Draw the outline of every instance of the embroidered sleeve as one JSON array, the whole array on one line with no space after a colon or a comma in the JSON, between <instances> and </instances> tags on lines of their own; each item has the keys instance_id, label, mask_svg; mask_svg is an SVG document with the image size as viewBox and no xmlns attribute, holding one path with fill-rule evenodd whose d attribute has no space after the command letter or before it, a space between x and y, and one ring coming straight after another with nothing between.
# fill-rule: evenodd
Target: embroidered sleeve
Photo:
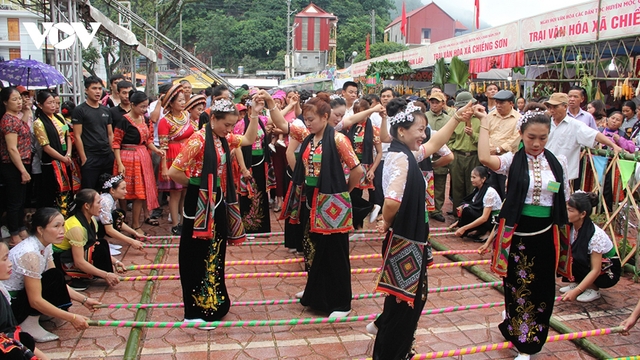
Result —
<instances>
[{"instance_id":1,"label":"embroidered sleeve","mask_svg":"<svg viewBox=\"0 0 640 360\"><path fill-rule=\"evenodd\" d=\"M342 119L334 128L335 131L342 131L344 127L344 124Z\"/></svg>"},{"instance_id":2,"label":"embroidered sleeve","mask_svg":"<svg viewBox=\"0 0 640 360\"><path fill-rule=\"evenodd\" d=\"M589 243L588 248L588 253L590 254L594 252L602 254L606 254L608 252L613 248L613 244L611 240L607 235L601 228L594 224L595 228L595 232Z\"/></svg>"},{"instance_id":3,"label":"embroidered sleeve","mask_svg":"<svg viewBox=\"0 0 640 360\"><path fill-rule=\"evenodd\" d=\"M202 131L198 131L191 136L187 141L174 161L172 165L176 169L184 172L195 161L195 157L203 150L204 140L202 135Z\"/></svg>"},{"instance_id":4,"label":"embroidered sleeve","mask_svg":"<svg viewBox=\"0 0 640 360\"><path fill-rule=\"evenodd\" d=\"M452 153L449 147L445 144L437 151L437 155L438 155L441 157L447 156Z\"/></svg>"},{"instance_id":5,"label":"embroidered sleeve","mask_svg":"<svg viewBox=\"0 0 640 360\"><path fill-rule=\"evenodd\" d=\"M374 131L373 141L374 145L381 144L380 134L380 130L379 127L375 126L373 126L373 133Z\"/></svg>"},{"instance_id":6,"label":"embroidered sleeve","mask_svg":"<svg viewBox=\"0 0 640 360\"><path fill-rule=\"evenodd\" d=\"M159 120L158 125L158 135L160 147L161 150L168 150L169 139L169 135L170 127L166 119L164 117Z\"/></svg>"},{"instance_id":7,"label":"embroidered sleeve","mask_svg":"<svg viewBox=\"0 0 640 360\"><path fill-rule=\"evenodd\" d=\"M290 134L289 134L292 138L301 143L303 143L305 138L310 134L307 128L298 126L296 126L292 124L290 127Z\"/></svg>"},{"instance_id":8,"label":"embroidered sleeve","mask_svg":"<svg viewBox=\"0 0 640 360\"><path fill-rule=\"evenodd\" d=\"M154 142L154 128L155 124L153 122L149 122L149 127L148 125L149 130L148 135L147 144L153 144Z\"/></svg>"},{"instance_id":9,"label":"embroidered sleeve","mask_svg":"<svg viewBox=\"0 0 640 360\"><path fill-rule=\"evenodd\" d=\"M99 218L101 224L105 225L109 225L113 224L113 220L111 211L112 207L112 203L111 202L107 197L108 196L110 197L110 195L106 194L107 196L101 196L100 204L101 206Z\"/></svg>"},{"instance_id":10,"label":"embroidered sleeve","mask_svg":"<svg viewBox=\"0 0 640 360\"><path fill-rule=\"evenodd\" d=\"M338 132L335 132L335 141L337 149L340 155L342 161L349 169L353 169L355 167L360 163L352 147L350 142L344 134Z\"/></svg>"},{"instance_id":11,"label":"embroidered sleeve","mask_svg":"<svg viewBox=\"0 0 640 360\"><path fill-rule=\"evenodd\" d=\"M570 182L567 175L568 174L568 170L567 159L565 155L559 155L557 158L560 163L562 167L564 176L563 175L564 181L564 187L565 201L569 201L571 193L572 193L571 188Z\"/></svg>"},{"instance_id":12,"label":"embroidered sleeve","mask_svg":"<svg viewBox=\"0 0 640 360\"><path fill-rule=\"evenodd\" d=\"M113 140L112 148L115 149L120 149L124 135L124 130L119 127L117 127L113 132L114 135ZM124 121L128 121L125 119L121 120Z\"/></svg>"},{"instance_id":13,"label":"embroidered sleeve","mask_svg":"<svg viewBox=\"0 0 640 360\"><path fill-rule=\"evenodd\" d=\"M33 131L36 138L39 144L43 147L44 147L50 144L44 125L41 120L37 119L33 124Z\"/></svg>"},{"instance_id":14,"label":"embroidered sleeve","mask_svg":"<svg viewBox=\"0 0 640 360\"><path fill-rule=\"evenodd\" d=\"M70 245L74 246L83 247L87 243L86 234L86 230L81 226L76 226L69 229L65 234L65 238L68 239Z\"/></svg>"},{"instance_id":15,"label":"embroidered sleeve","mask_svg":"<svg viewBox=\"0 0 640 360\"><path fill-rule=\"evenodd\" d=\"M513 161L514 154L510 152L508 152L498 157L500 160L500 168L495 172L502 175L508 175L509 170L511 165Z\"/></svg>"},{"instance_id":16,"label":"embroidered sleeve","mask_svg":"<svg viewBox=\"0 0 640 360\"><path fill-rule=\"evenodd\" d=\"M491 187L487 190L487 191L483 199L483 203L485 208L488 207L492 208L492 210L499 210L501 207L502 202L499 195L495 189Z\"/></svg>"},{"instance_id":17,"label":"embroidered sleeve","mask_svg":"<svg viewBox=\"0 0 640 360\"><path fill-rule=\"evenodd\" d=\"M16 262L14 271L22 275L32 278L37 279L41 279L42 277L40 266L40 257L38 253L32 252L27 252L18 258Z\"/></svg>"},{"instance_id":18,"label":"embroidered sleeve","mask_svg":"<svg viewBox=\"0 0 640 360\"><path fill-rule=\"evenodd\" d=\"M238 134L233 133L232 135L231 133L226 136L230 149L231 150L235 149L239 147L242 141L243 137L242 133Z\"/></svg>"},{"instance_id":19,"label":"embroidered sleeve","mask_svg":"<svg viewBox=\"0 0 640 360\"><path fill-rule=\"evenodd\" d=\"M382 184L385 198L401 202L402 200L406 183L408 164L407 156L403 153L399 152L389 152L385 161L385 165L383 169Z\"/></svg>"}]
</instances>

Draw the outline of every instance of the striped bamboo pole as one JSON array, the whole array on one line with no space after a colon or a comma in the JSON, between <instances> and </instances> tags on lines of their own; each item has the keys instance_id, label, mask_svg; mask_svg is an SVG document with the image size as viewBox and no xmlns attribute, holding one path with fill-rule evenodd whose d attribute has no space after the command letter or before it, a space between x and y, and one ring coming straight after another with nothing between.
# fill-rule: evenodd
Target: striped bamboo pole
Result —
<instances>
[{"instance_id":1,"label":"striped bamboo pole","mask_svg":"<svg viewBox=\"0 0 640 360\"><path fill-rule=\"evenodd\" d=\"M179 308L185 305L182 303L159 303L155 304L149 303L123 303L119 304L104 304L95 306L95 308L124 309L153 308ZM436 293L484 288L501 286L503 282L490 282L486 283L481 283L452 286L427 289L429 293ZM299 303L299 299L283 299L279 300L265 300L255 301L233 302L231 306L254 306L277 305L282 305ZM385 293L369 293L365 294L357 294L352 297L353 300L359 300L377 298L385 296ZM483 308L498 306L491 303L489 305L485 304ZM463 306L451 308L454 309L465 307ZM438 313L443 312L439 308ZM471 308L463 310L473 310Z\"/></svg>"},{"instance_id":2,"label":"striped bamboo pole","mask_svg":"<svg viewBox=\"0 0 640 360\"><path fill-rule=\"evenodd\" d=\"M274 265L285 264L300 263L304 262L304 258L295 258L291 259L271 260L250 260L228 261L224 262L226 266L253 265ZM125 268L128 270L138 270L161 269L178 269L180 264L150 264L148 265L132 265ZM363 255L352 255L348 258L351 260L357 260L378 259L382 258L382 254L367 254ZM477 250L451 250L453 251L441 252L433 252L433 255L441 255L460 254L477 253Z\"/></svg>"},{"instance_id":3,"label":"striped bamboo pole","mask_svg":"<svg viewBox=\"0 0 640 360\"><path fill-rule=\"evenodd\" d=\"M226 274L225 279L263 278L284 277L303 277L307 276L307 272L265 272L263 273L248 273ZM489 264L491 260L479 260L459 262L431 264L428 268L431 269L441 268L462 267L467 266ZM138 281L161 280L176 280L180 279L180 275L161 275L159 276L137 276L119 277L120 281ZM355 269L351 269L351 274L357 274L376 273L380 271L380 268L357 268Z\"/></svg>"}]
</instances>

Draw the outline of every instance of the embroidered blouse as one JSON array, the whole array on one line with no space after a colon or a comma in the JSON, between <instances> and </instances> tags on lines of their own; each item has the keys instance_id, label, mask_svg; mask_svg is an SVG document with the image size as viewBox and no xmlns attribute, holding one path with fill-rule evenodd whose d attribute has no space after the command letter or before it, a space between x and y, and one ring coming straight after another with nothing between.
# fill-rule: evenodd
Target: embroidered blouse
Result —
<instances>
[{"instance_id":1,"label":"embroidered blouse","mask_svg":"<svg viewBox=\"0 0 640 360\"><path fill-rule=\"evenodd\" d=\"M169 143L172 141L178 141L189 138L193 133L195 129L198 129L198 124L193 124L188 113L183 111L182 115L179 119L175 119L171 113L167 114L158 121L158 135L160 147L161 150L165 150L169 149ZM185 126L188 124L192 126Z\"/></svg>"},{"instance_id":2,"label":"embroidered blouse","mask_svg":"<svg viewBox=\"0 0 640 360\"><path fill-rule=\"evenodd\" d=\"M139 123L133 121L127 113L118 124L115 130L114 129L113 149L120 149L122 145L145 145L153 142L153 122L148 127L145 122Z\"/></svg>"},{"instance_id":3,"label":"embroidered blouse","mask_svg":"<svg viewBox=\"0 0 640 360\"><path fill-rule=\"evenodd\" d=\"M537 156L526 154L528 162L530 178L529 187L525 200L525 204L543 206L553 206L553 198L554 192L548 191L549 182L555 181L555 177L547 160L543 153ZM514 158L514 153L508 152L500 156L500 167L496 173L508 176L509 170ZM557 158L563 169L564 175L564 187L565 201L568 201L571 193L567 172L567 161L565 156L559 155Z\"/></svg>"},{"instance_id":4,"label":"embroidered blouse","mask_svg":"<svg viewBox=\"0 0 640 360\"><path fill-rule=\"evenodd\" d=\"M408 158L403 152L391 152L387 154L383 170L382 183L385 198L401 202L402 200L406 183L408 164ZM417 162L421 162L426 156L424 146L421 146L419 150L413 152ZM445 145L439 149L436 154L442 157L451 153L448 147Z\"/></svg>"},{"instance_id":5,"label":"embroidered blouse","mask_svg":"<svg viewBox=\"0 0 640 360\"><path fill-rule=\"evenodd\" d=\"M312 140L305 150L301 157L305 170L305 176L319 177L321 168L321 162L322 146L321 142L314 146ZM350 142L346 136L336 131L334 137L338 153L343 163L348 169L352 169L360 163L352 147ZM310 135L309 131L306 127L290 126L290 137L303 144L306 137Z\"/></svg>"},{"instance_id":6,"label":"embroidered blouse","mask_svg":"<svg viewBox=\"0 0 640 360\"><path fill-rule=\"evenodd\" d=\"M501 210L502 201L499 195L496 190L492 187L488 187L488 188L483 199L483 203L485 208L490 207L492 211L496 211ZM478 194L476 194L473 200L475 201Z\"/></svg>"},{"instance_id":7,"label":"embroidered blouse","mask_svg":"<svg viewBox=\"0 0 640 360\"><path fill-rule=\"evenodd\" d=\"M180 152L174 161L172 166L178 170L183 171L188 178L196 178L201 176L204 158L205 138L204 128L192 135L182 148ZM230 151L240 146L243 136L231 133L226 136ZM222 179L226 178L226 166L222 166L222 160L218 167L218 178ZM224 151L221 146L215 146L220 158ZM214 141L219 139L215 134Z\"/></svg>"},{"instance_id":8,"label":"embroidered blouse","mask_svg":"<svg viewBox=\"0 0 640 360\"><path fill-rule=\"evenodd\" d=\"M31 163L32 153L32 139L30 126L19 118L6 112L0 121L0 155L2 163L12 163L11 159L9 155L8 147L6 142L5 135L12 133L17 134L17 148L23 163L27 164Z\"/></svg>"},{"instance_id":9,"label":"embroidered blouse","mask_svg":"<svg viewBox=\"0 0 640 360\"><path fill-rule=\"evenodd\" d=\"M29 236L9 251L9 259L13 266L13 270L8 280L4 281L4 285L8 291L18 291L24 289L24 276L36 279L41 279L43 274L47 269L48 264L53 263L52 248L51 243L45 247L35 236Z\"/></svg>"},{"instance_id":10,"label":"embroidered blouse","mask_svg":"<svg viewBox=\"0 0 640 360\"><path fill-rule=\"evenodd\" d=\"M116 210L116 203L114 198L108 193L104 193L100 195L100 206L101 204L100 214L98 218L103 225L109 225L113 224L112 212Z\"/></svg>"},{"instance_id":11,"label":"embroidered blouse","mask_svg":"<svg viewBox=\"0 0 640 360\"><path fill-rule=\"evenodd\" d=\"M33 126L35 137L40 146L44 147L50 144L43 122L39 119L34 121ZM69 131L69 126L65 123L61 122L58 117L54 116L49 118L53 121L52 122L58 133L60 143L64 148L67 144L66 143L67 135Z\"/></svg>"},{"instance_id":12,"label":"embroidered blouse","mask_svg":"<svg viewBox=\"0 0 640 360\"><path fill-rule=\"evenodd\" d=\"M613 249L613 244L611 240L607 235L603 229L598 226L594 224L595 232L588 245L588 254L594 253L606 254ZM577 233L572 226L570 238L572 244L576 239Z\"/></svg>"},{"instance_id":13,"label":"embroidered blouse","mask_svg":"<svg viewBox=\"0 0 640 360\"><path fill-rule=\"evenodd\" d=\"M261 126L258 125L256 140L254 142L252 146L252 150L258 150L262 149L263 141L265 134ZM239 135L243 135L245 131L245 123L243 119L239 119L234 128L232 133ZM266 126L268 118L264 116L259 116L259 120Z\"/></svg>"}]
</instances>

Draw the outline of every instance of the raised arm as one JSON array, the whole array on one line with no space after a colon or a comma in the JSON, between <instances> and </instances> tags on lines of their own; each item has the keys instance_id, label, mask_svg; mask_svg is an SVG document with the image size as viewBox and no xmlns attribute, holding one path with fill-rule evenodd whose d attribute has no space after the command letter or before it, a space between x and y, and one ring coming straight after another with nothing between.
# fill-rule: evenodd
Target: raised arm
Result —
<instances>
[{"instance_id":1,"label":"raised arm","mask_svg":"<svg viewBox=\"0 0 640 360\"><path fill-rule=\"evenodd\" d=\"M240 146L249 146L254 144L257 134L258 125L258 121L260 121L259 116L264 108L264 102L257 102L259 95L255 95L253 99L252 113L249 115L250 120L249 124L243 137ZM280 112L276 110L278 113Z\"/></svg>"},{"instance_id":2,"label":"raised arm","mask_svg":"<svg viewBox=\"0 0 640 360\"><path fill-rule=\"evenodd\" d=\"M365 121L372 114L376 112L381 112L385 108L381 104L377 104L377 105L366 110L360 112L348 117L342 118L343 125L343 129L348 129L353 125Z\"/></svg>"},{"instance_id":3,"label":"raised arm","mask_svg":"<svg viewBox=\"0 0 640 360\"><path fill-rule=\"evenodd\" d=\"M430 156L435 153L444 145L448 142L458 124L462 121L468 121L473 114L472 102L470 100L469 103L455 112L454 114L444 126L434 134L433 134L428 142L422 145L425 152L425 156Z\"/></svg>"}]
</instances>

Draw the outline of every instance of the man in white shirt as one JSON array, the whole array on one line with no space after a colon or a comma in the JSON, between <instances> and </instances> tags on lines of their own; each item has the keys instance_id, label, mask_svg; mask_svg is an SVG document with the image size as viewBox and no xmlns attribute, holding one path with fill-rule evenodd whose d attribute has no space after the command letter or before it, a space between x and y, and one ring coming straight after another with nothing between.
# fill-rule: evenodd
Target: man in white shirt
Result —
<instances>
[{"instance_id":1,"label":"man in white shirt","mask_svg":"<svg viewBox=\"0 0 640 360\"><path fill-rule=\"evenodd\" d=\"M598 130L595 120L591 114L581 108L581 105L584 100L585 96L584 97L585 91L582 87L576 86L572 86L568 93L568 104L567 115L586 124L586 125L595 130Z\"/></svg>"},{"instance_id":2,"label":"man in white shirt","mask_svg":"<svg viewBox=\"0 0 640 360\"><path fill-rule=\"evenodd\" d=\"M354 115L353 106L358 97L358 85L352 81L348 81L343 84L343 96L345 100L347 109L343 117L348 117Z\"/></svg>"},{"instance_id":3,"label":"man in white shirt","mask_svg":"<svg viewBox=\"0 0 640 360\"><path fill-rule=\"evenodd\" d=\"M596 130L591 128L580 121L566 115L569 99L568 95L564 93L554 93L545 103L552 118L549 138L546 144L546 149L550 150L555 156L564 155L567 159L568 172L567 176L568 180L573 180L579 177L580 150L580 146L593 147L596 141L613 149L616 154L620 152L621 148L615 144L612 140Z\"/></svg>"}]
</instances>

